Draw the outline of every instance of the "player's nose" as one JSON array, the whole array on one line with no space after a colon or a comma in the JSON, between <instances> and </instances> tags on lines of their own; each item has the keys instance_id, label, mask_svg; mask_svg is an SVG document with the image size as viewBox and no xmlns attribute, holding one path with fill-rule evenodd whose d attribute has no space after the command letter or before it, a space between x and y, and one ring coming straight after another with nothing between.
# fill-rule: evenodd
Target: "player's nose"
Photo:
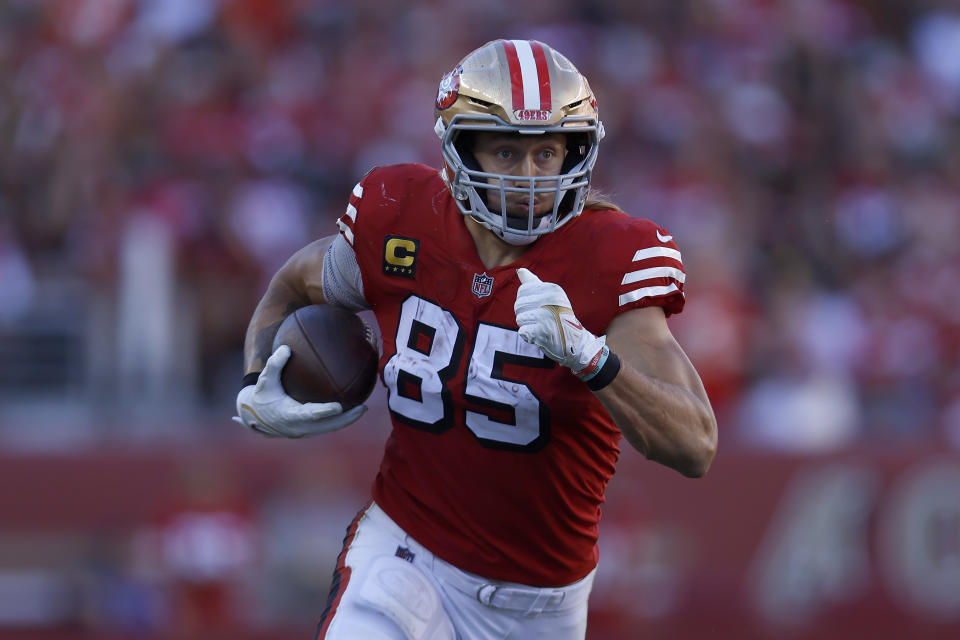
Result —
<instances>
[{"instance_id":1,"label":"player's nose","mask_svg":"<svg viewBox=\"0 0 960 640\"><path fill-rule=\"evenodd\" d=\"M531 176L537 175L538 168L537 166L535 154L532 152L528 152L523 156L521 165L522 171L522 175Z\"/></svg>"},{"instance_id":2,"label":"player's nose","mask_svg":"<svg viewBox=\"0 0 960 640\"><path fill-rule=\"evenodd\" d=\"M535 160L535 156L531 153L527 153L522 156L516 164L514 170L513 175L520 177L528 177L538 175L538 168ZM528 186L528 182L519 180L512 182L511 186Z\"/></svg>"}]
</instances>

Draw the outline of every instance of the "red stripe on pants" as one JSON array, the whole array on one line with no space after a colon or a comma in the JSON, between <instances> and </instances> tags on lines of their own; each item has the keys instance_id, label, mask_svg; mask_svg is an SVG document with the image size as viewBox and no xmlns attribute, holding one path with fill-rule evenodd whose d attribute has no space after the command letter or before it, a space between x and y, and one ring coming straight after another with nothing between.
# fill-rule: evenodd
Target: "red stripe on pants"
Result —
<instances>
[{"instance_id":1,"label":"red stripe on pants","mask_svg":"<svg viewBox=\"0 0 960 640\"><path fill-rule=\"evenodd\" d=\"M326 607L321 615L316 636L317 640L324 638L335 615L340 602L349 582L351 574L351 569L345 565L345 559L350 545L353 541L360 521L372 503L372 499L358 513L348 527L341 552L338 557L328 598Z\"/></svg>"}]
</instances>

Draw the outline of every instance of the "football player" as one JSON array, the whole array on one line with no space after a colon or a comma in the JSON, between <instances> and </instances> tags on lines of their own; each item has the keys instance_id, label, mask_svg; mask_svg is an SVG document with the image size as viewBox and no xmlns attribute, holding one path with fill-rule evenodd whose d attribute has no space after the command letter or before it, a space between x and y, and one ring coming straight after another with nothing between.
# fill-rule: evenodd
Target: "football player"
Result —
<instances>
[{"instance_id":1,"label":"football player","mask_svg":"<svg viewBox=\"0 0 960 640\"><path fill-rule=\"evenodd\" d=\"M603 130L589 83L566 57L540 41L497 40L470 52L440 83L434 114L444 162L440 169L412 163L374 168L354 188L336 236L318 240L296 253L275 275L252 317L246 338L244 386L237 398L238 421L259 432L296 438L340 429L361 417L363 406L343 412L339 403L300 404L285 394L278 379L290 349L270 350L276 327L295 307L319 303L374 311L382 333L381 374L393 427L368 503L350 525L318 629L319 638L513 638L584 638L588 598L595 573L600 506L624 439L644 456L694 478L706 473L717 447L717 424L699 376L669 330L666 317L683 309L685 275L679 249L667 230L597 199L589 186Z\"/></svg>"}]
</instances>

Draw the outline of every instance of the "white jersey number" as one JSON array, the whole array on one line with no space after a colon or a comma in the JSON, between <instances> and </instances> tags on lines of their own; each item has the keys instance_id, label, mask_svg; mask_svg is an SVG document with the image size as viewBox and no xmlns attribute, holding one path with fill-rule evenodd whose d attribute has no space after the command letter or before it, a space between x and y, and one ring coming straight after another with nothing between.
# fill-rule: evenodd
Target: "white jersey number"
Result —
<instances>
[{"instance_id":1,"label":"white jersey number","mask_svg":"<svg viewBox=\"0 0 960 640\"><path fill-rule=\"evenodd\" d=\"M384 367L384 379L389 392L388 407L405 424L439 434L453 426L450 392L445 382L456 373L456 366L463 348L462 331L455 317L448 311L431 302L412 296L403 303L395 341L397 351Z\"/></svg>"},{"instance_id":2,"label":"white jersey number","mask_svg":"<svg viewBox=\"0 0 960 640\"><path fill-rule=\"evenodd\" d=\"M473 405L486 411L465 411L464 422L482 445L491 448L529 451L540 450L549 439L549 409L524 382L504 375L505 365L551 369L555 364L543 355L539 348L522 340L517 330L489 324L480 324L468 361L464 397ZM384 379L389 391L388 407L395 418L406 425L433 433L441 433L454 425L454 409L448 381L456 374L464 346L463 331L453 314L430 301L411 295L403 304L395 340L396 352L384 367Z\"/></svg>"},{"instance_id":3,"label":"white jersey number","mask_svg":"<svg viewBox=\"0 0 960 640\"><path fill-rule=\"evenodd\" d=\"M518 331L494 325L480 324L470 358L464 396L473 403L487 407L499 417L505 414L513 418L507 422L501 422L484 413L467 410L465 424L481 441L490 446L504 443L520 447L539 448L542 444L539 439L548 437L549 433L543 433L543 427L549 424L547 408L524 382L504 376L504 365L510 363L517 365L551 369L555 364L543 355L539 348L522 340Z\"/></svg>"}]
</instances>

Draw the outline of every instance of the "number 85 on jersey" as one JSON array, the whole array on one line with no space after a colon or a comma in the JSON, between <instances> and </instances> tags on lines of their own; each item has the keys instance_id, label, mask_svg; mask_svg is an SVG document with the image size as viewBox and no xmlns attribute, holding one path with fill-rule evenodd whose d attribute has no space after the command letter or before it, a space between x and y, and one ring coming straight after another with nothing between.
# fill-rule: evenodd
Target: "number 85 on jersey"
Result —
<instances>
[{"instance_id":1,"label":"number 85 on jersey","mask_svg":"<svg viewBox=\"0 0 960 640\"><path fill-rule=\"evenodd\" d=\"M488 323L479 323L470 353L464 362L462 357L466 340L465 332L452 312L416 295L412 295L403 302L395 340L396 352L384 366L384 380L389 392L388 406L395 420L411 427L432 433L442 433L455 426L458 417L457 412L462 411L463 423L483 446L490 448L534 452L546 445L550 436L550 409L523 380L504 376L504 366L508 364L539 369L552 369L557 365L544 355L538 347L522 340L517 330ZM459 387L460 376L464 376L462 401L455 401L451 387ZM466 408L467 403L479 410Z\"/></svg>"}]
</instances>

